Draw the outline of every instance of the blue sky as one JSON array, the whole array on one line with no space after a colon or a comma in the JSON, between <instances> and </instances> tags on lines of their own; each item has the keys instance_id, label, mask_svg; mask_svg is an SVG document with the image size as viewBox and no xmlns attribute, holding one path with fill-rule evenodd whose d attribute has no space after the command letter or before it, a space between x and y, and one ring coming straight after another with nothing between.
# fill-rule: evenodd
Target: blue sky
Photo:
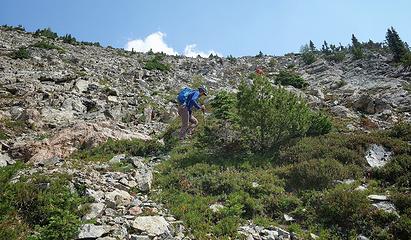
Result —
<instances>
[{"instance_id":1,"label":"blue sky","mask_svg":"<svg viewBox=\"0 0 411 240\"><path fill-rule=\"evenodd\" d=\"M376 40L374 41L384 41L387 27L394 26L404 41L411 42L411 1L407 0L386 1L377 0L211 0L73 0L1 0L0 15L0 24L16 25L21 24L30 32L40 28L50 27L61 36L69 32L79 40L99 42L104 46L110 45L114 47L133 48L146 52L148 48L160 49L166 52L190 55L215 53L225 56L231 54L235 56L255 55L261 50L264 54L277 55L299 51L300 46L312 39L318 48L325 39L330 43L347 45L351 40L351 34L354 33L360 41Z\"/></svg>"}]
</instances>

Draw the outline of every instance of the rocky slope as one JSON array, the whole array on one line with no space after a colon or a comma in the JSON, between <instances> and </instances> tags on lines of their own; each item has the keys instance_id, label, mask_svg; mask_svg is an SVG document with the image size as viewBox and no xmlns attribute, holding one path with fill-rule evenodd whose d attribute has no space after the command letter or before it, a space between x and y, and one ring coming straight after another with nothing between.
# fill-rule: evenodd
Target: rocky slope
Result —
<instances>
[{"instance_id":1,"label":"rocky slope","mask_svg":"<svg viewBox=\"0 0 411 240\"><path fill-rule=\"evenodd\" d=\"M343 62L335 63L320 58L312 65L305 65L297 53L279 57L243 57L232 60L224 58L189 58L178 56L164 56L163 62L170 66L170 71L150 70L144 69L145 62L153 58L151 54L133 53L118 49L81 45L71 45L58 40L46 40L61 49L43 49L32 45L42 40L30 33L0 29L0 129L3 135L0 139L1 145L0 166L14 163L16 159L21 159L36 166L21 175L37 172L67 172L75 176L73 181L85 184L89 195L95 198L91 212L84 219L97 219L95 224L83 225L79 239L112 239L116 237L123 239L181 239L185 237L184 226L158 204L152 201L145 193L151 190L152 168L157 162L165 160L167 156L154 157L147 162L123 156L113 157L112 162L128 162L134 165L131 175L110 170L107 166L87 164L80 168L71 163L69 157L76 150L95 146L109 139L150 139L166 128L168 121L176 117L175 97L178 90L183 86L201 82L209 86L211 93L223 89L235 91L241 79L245 79L259 67L269 76L273 76L282 69L293 68L310 84L306 89L301 90L288 86L289 90L306 98L312 107L325 109L335 116L348 120L347 131L372 127L384 128L400 120L411 121L411 71L391 64L389 55L370 51L367 59L355 60L349 55ZM9 55L21 47L27 47L32 57L26 59L13 59ZM150 211L152 216L140 216L143 211ZM135 187L141 193L129 195Z\"/></svg>"}]
</instances>

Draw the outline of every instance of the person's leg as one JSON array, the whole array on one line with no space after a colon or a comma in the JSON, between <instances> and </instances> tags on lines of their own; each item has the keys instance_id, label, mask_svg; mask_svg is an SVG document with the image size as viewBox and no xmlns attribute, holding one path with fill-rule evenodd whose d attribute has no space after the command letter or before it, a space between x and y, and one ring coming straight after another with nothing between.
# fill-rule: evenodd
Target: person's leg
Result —
<instances>
[{"instance_id":1,"label":"person's leg","mask_svg":"<svg viewBox=\"0 0 411 240\"><path fill-rule=\"evenodd\" d=\"M198 120L191 114L189 114L189 120L190 126L188 127L188 131L191 135L193 129L198 125Z\"/></svg>"},{"instance_id":2,"label":"person's leg","mask_svg":"<svg viewBox=\"0 0 411 240\"><path fill-rule=\"evenodd\" d=\"M179 134L179 139L182 140L185 138L185 135L189 127L189 113L186 107L184 106L179 106L178 110L178 114L179 114L181 118L182 124Z\"/></svg>"}]
</instances>

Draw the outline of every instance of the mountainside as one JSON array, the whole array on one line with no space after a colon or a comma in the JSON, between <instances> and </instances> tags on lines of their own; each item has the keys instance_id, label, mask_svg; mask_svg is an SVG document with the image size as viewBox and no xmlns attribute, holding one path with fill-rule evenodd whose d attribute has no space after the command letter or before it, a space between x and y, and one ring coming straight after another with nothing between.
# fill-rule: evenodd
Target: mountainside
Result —
<instances>
[{"instance_id":1,"label":"mountainside","mask_svg":"<svg viewBox=\"0 0 411 240\"><path fill-rule=\"evenodd\" d=\"M411 69L392 63L392 55L385 49L365 49L363 58L357 59L348 51L340 61L331 60L318 50L314 63L306 64L300 53L283 56L228 57L191 58L151 53L139 53L81 43L71 44L64 41L22 31L0 28L0 159L2 192L0 226L5 229L0 235L5 239L22 239L36 232L41 234L29 239L159 239L221 238L235 235L241 232L250 239L278 239L318 237L325 239L335 236L347 238L362 232L373 239L400 238L410 230L410 225L409 166L399 163L403 172L394 172L404 178L401 187L390 173L373 172L366 154L378 164L388 159L405 158L404 163L410 163L409 123L411 119ZM217 111L218 107L211 106L219 91L225 90L230 94L237 94L242 81L248 84L258 84L256 69L262 69L264 79L273 84L279 81L281 74L291 74L305 83L301 85L283 83L284 89L306 100L311 109L320 110L332 120L335 130L310 137L303 133L280 147L258 166L261 156L253 155L247 160L243 159L250 151L236 150L230 153L226 163L218 162L226 157L214 154L222 150L212 145L200 147L209 149L215 159L196 157L198 145L179 146L170 140L179 125L175 99L181 87L207 85L210 95L205 101L206 107ZM344 212L345 216L338 215L335 209L319 209L315 216L327 211L334 213L341 219L325 220L322 226L330 231L325 233L321 227L307 227L318 218L307 219L304 211L312 211L305 205L315 194L309 191L302 195L297 185L306 185L317 171L320 178L312 186L322 186L322 181L335 182L319 187L309 187L303 190L329 191L320 199L333 202L341 189L332 189L336 180L343 182L348 179L358 185L368 187L366 195L377 204L388 202L392 215L374 215L379 219L361 226L346 224L357 212ZM212 211L195 219L186 216L188 211L181 210L183 201L187 209L197 204L212 207L198 211ZM216 127L211 110L202 120L198 114L202 128ZM403 201L401 207L385 199L391 192ZM404 123L404 130L396 135L389 129ZM218 186L223 181L239 181L238 186ZM197 182L195 172L201 172L210 179ZM321 166L308 170L315 159L320 159ZM267 163L278 157L283 163L271 165ZM354 194L360 204L370 201ZM335 179L331 172L340 170L344 172ZM53 187L54 183L62 188L70 186L66 192ZM184 198L185 194L193 194L192 203ZM366 231L368 224L381 230ZM30 185L23 191L17 182ZM299 182L292 177L299 175L305 181ZM271 219L259 225L257 219ZM9 202L18 202L17 206L9 207ZM272 202L272 210L263 204ZM376 178L366 178L371 171ZM53 196L59 198L61 202L50 200ZM58 235L58 231L75 235ZM207 224L200 223L202 218L207 218ZM211 231L208 224L218 226ZM351 233L343 232L347 229L356 229ZM224 206L229 210L218 213ZM242 159L236 163L232 156ZM349 136L341 141L338 136ZM200 202L195 196L205 197ZM50 205L61 210L51 210ZM50 216L59 216L52 221ZM230 141L225 138L223 145Z\"/></svg>"}]
</instances>

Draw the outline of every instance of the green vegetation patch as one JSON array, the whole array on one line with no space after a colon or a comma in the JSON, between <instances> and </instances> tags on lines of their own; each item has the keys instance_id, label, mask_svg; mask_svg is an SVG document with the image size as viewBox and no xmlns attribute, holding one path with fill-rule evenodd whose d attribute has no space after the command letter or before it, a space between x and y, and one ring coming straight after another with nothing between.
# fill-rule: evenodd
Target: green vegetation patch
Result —
<instances>
[{"instance_id":1,"label":"green vegetation patch","mask_svg":"<svg viewBox=\"0 0 411 240\"><path fill-rule=\"evenodd\" d=\"M277 76L276 75L275 82L278 84L285 85L289 85L293 86L297 88L303 88L307 86L308 84L301 76L293 71L285 70L281 70Z\"/></svg>"},{"instance_id":2,"label":"green vegetation patch","mask_svg":"<svg viewBox=\"0 0 411 240\"><path fill-rule=\"evenodd\" d=\"M164 57L159 54L156 54L153 58L145 62L144 69L151 70L169 71L170 70L170 66L167 64L162 63L163 58Z\"/></svg>"},{"instance_id":3,"label":"green vegetation patch","mask_svg":"<svg viewBox=\"0 0 411 240\"><path fill-rule=\"evenodd\" d=\"M303 239L308 239L310 231L324 239L350 239L362 234L373 239L407 239L409 228L410 201L407 182L410 178L409 173L411 148L407 141L410 135L409 124L399 124L391 129L382 131L342 133L332 127L331 122L325 113L315 112L305 107L302 100L269 85L267 79L255 77L253 83L243 83L238 94L218 92L207 108L212 113L204 117L195 112L200 124L196 130L196 134L187 141L178 142L175 135L179 127L179 121L174 122L162 136L170 153L171 158L157 166L158 172L155 176L155 185L163 190L153 194L189 227L197 239L225 239L242 238L236 234L238 227L250 221L265 226L278 225L295 232ZM378 170L369 168L364 156L371 144L380 144L394 153L390 163ZM390 192L400 218L396 214L385 212L374 207L366 196L379 193ZM354 190L362 183L368 184L368 189L364 191ZM284 213L294 218L293 222L284 221ZM277 125L271 123L283 118L287 120ZM353 179L353 184L341 183L348 179ZM272 141L277 136L285 141ZM261 133L267 135L261 138Z\"/></svg>"},{"instance_id":4,"label":"green vegetation patch","mask_svg":"<svg viewBox=\"0 0 411 240\"><path fill-rule=\"evenodd\" d=\"M45 37L50 39L54 39L58 38L58 34L54 32L53 32L51 28L43 28L45 29L40 29L36 30L36 32L32 35L35 37L41 37L39 36Z\"/></svg>"},{"instance_id":5,"label":"green vegetation patch","mask_svg":"<svg viewBox=\"0 0 411 240\"><path fill-rule=\"evenodd\" d=\"M99 162L104 162L109 160L117 154L126 154L136 156L142 156L151 155L156 153L160 153L164 148L158 141L154 140L149 140L147 141L139 139L127 140L115 140L109 139L108 141L100 145L90 149L84 149L80 150L73 154L73 158L82 160L86 161Z\"/></svg>"},{"instance_id":6,"label":"green vegetation patch","mask_svg":"<svg viewBox=\"0 0 411 240\"><path fill-rule=\"evenodd\" d=\"M65 175L61 175L57 174L48 176L39 174L28 177L22 177L16 182L9 182L17 171L24 166L20 163L14 165L0 168L0 213L0 239L73 239L78 233L78 229L81 223L80 219L87 209L79 207L90 201L88 198L82 196L76 191L73 192L70 188L70 178Z\"/></svg>"},{"instance_id":7,"label":"green vegetation patch","mask_svg":"<svg viewBox=\"0 0 411 240\"><path fill-rule=\"evenodd\" d=\"M11 58L16 59L28 59L32 56L31 55L29 51L26 47L21 47L17 50L13 51L10 55Z\"/></svg>"},{"instance_id":8,"label":"green vegetation patch","mask_svg":"<svg viewBox=\"0 0 411 240\"><path fill-rule=\"evenodd\" d=\"M33 47L49 50L55 49L62 53L66 52L65 51L64 49L50 42L43 40L41 41L36 43L32 45Z\"/></svg>"}]
</instances>

